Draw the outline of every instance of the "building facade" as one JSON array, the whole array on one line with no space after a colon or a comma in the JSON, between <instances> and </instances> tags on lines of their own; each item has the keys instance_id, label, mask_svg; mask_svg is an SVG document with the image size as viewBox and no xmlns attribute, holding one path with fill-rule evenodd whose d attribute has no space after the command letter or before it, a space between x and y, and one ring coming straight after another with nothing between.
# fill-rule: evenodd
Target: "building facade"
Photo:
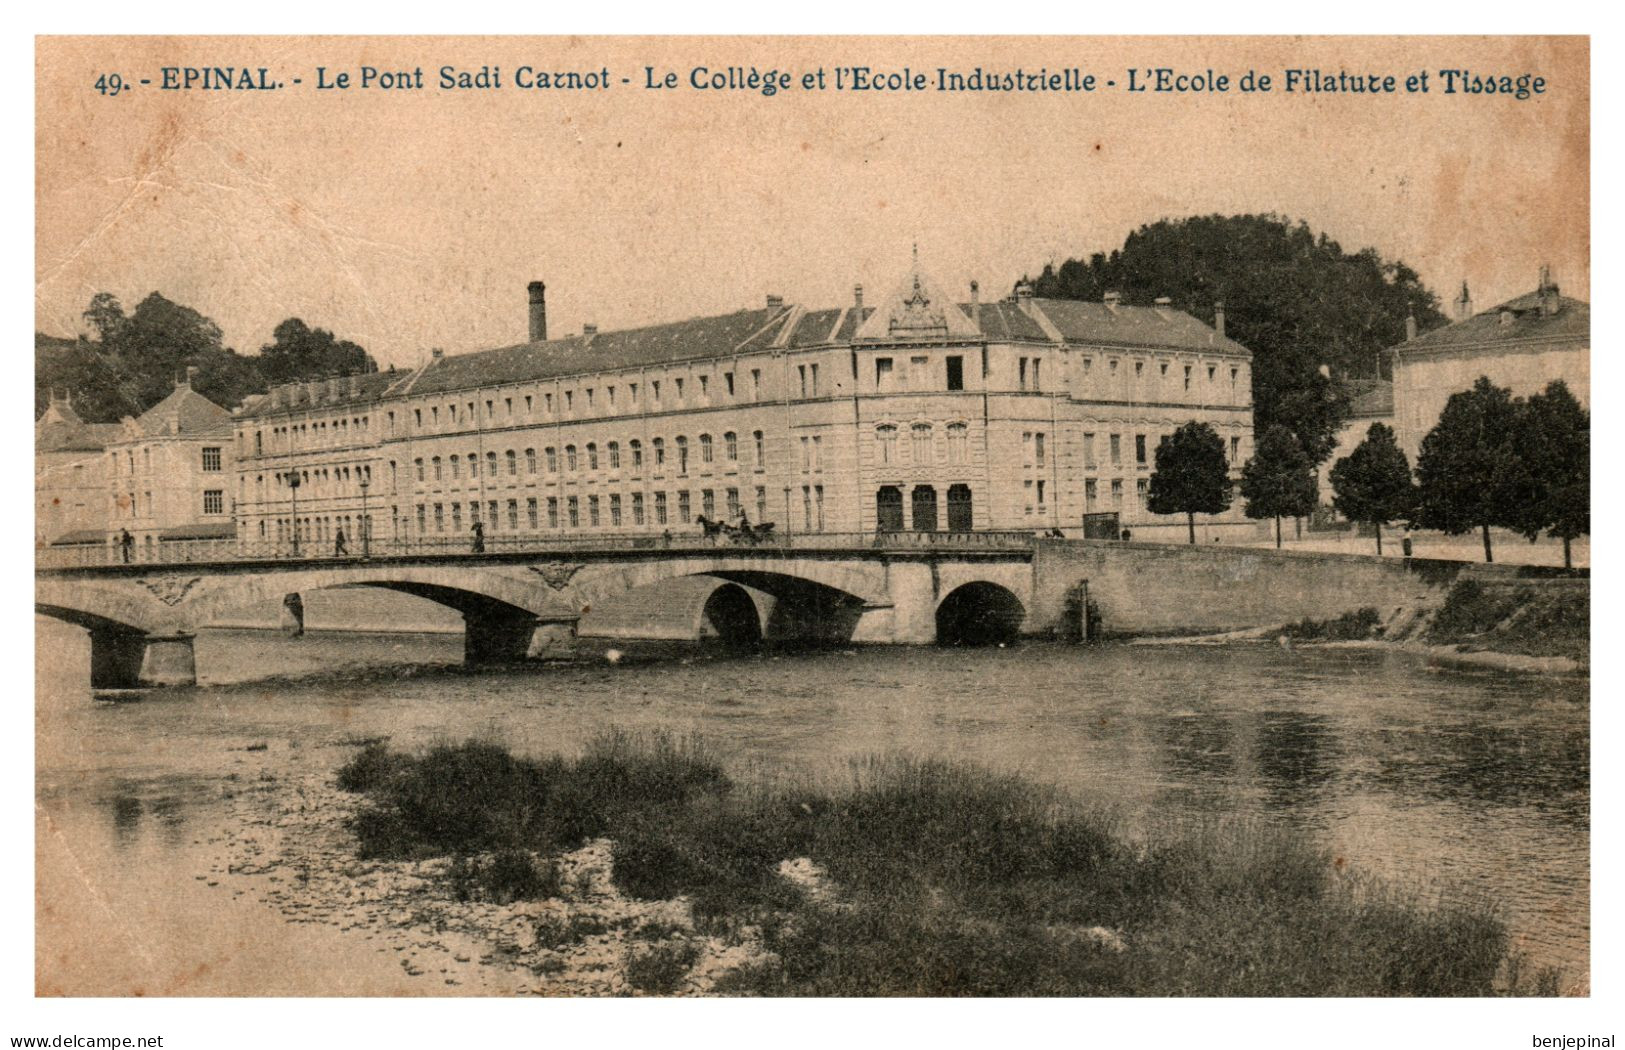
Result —
<instances>
[{"instance_id":1,"label":"building facade","mask_svg":"<svg viewBox=\"0 0 1625 1050\"><path fill-rule=\"evenodd\" d=\"M106 542L118 544L127 531L137 546L149 548L161 543L224 539L236 536L231 482L236 476L231 414L191 388L191 369L187 379L176 386L175 391L138 417L123 420L117 438L109 441L103 454L110 516L106 528Z\"/></svg>"},{"instance_id":2,"label":"building facade","mask_svg":"<svg viewBox=\"0 0 1625 1050\"><path fill-rule=\"evenodd\" d=\"M1414 467L1423 438L1437 422L1450 395L1470 389L1482 375L1521 398L1543 391L1550 381L1561 378L1582 406L1589 406L1589 304L1562 295L1543 267L1536 290L1477 314L1465 283L1455 305L1457 320L1450 325L1410 339L1392 349L1396 436Z\"/></svg>"},{"instance_id":3,"label":"building facade","mask_svg":"<svg viewBox=\"0 0 1625 1050\"><path fill-rule=\"evenodd\" d=\"M111 508L106 477L105 446L122 432L118 424L86 424L66 397L53 393L46 410L35 425L36 504L35 533L36 545L100 543L105 539Z\"/></svg>"},{"instance_id":4,"label":"building facade","mask_svg":"<svg viewBox=\"0 0 1625 1050\"><path fill-rule=\"evenodd\" d=\"M279 387L245 404L236 418L240 538L291 545L296 525L302 543L330 549L342 528L353 552L357 538L468 543L476 522L484 536L691 532L704 520L771 522L781 534L1054 529L1081 535L1086 515L1113 515L1140 538L1183 539L1183 521L1149 514L1143 507L1157 442L1189 420L1208 422L1220 433L1237 473L1252 447L1250 353L1217 331L1163 302L1151 307L1036 299L1025 287L1006 300L956 302L916 267L889 296L867 304L859 287L848 306L814 310L769 297L761 308L632 330L547 338L544 291L538 281L529 290L530 341L506 348L430 359L418 369ZM1238 509L1205 524L1209 530L1254 531Z\"/></svg>"}]
</instances>

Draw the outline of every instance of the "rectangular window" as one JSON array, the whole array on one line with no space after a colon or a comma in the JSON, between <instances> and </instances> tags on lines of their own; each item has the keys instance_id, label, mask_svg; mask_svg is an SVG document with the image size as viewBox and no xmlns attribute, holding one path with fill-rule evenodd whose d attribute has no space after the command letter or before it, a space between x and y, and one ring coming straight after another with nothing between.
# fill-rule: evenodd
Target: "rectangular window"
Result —
<instances>
[{"instance_id":1,"label":"rectangular window","mask_svg":"<svg viewBox=\"0 0 1625 1050\"><path fill-rule=\"evenodd\" d=\"M203 514L208 515L218 515L224 513L223 490L205 490L203 494Z\"/></svg>"},{"instance_id":2,"label":"rectangular window","mask_svg":"<svg viewBox=\"0 0 1625 1050\"><path fill-rule=\"evenodd\" d=\"M892 379L893 369L893 359L889 357L876 357L875 362L875 380L877 389L887 389Z\"/></svg>"},{"instance_id":3,"label":"rectangular window","mask_svg":"<svg viewBox=\"0 0 1625 1050\"><path fill-rule=\"evenodd\" d=\"M714 489L706 489L702 491L702 514L709 519L715 520L716 515L716 510Z\"/></svg>"},{"instance_id":4,"label":"rectangular window","mask_svg":"<svg viewBox=\"0 0 1625 1050\"><path fill-rule=\"evenodd\" d=\"M535 497L527 499L527 525L529 529L535 530L539 527L538 505L538 501Z\"/></svg>"},{"instance_id":5,"label":"rectangular window","mask_svg":"<svg viewBox=\"0 0 1625 1050\"><path fill-rule=\"evenodd\" d=\"M611 526L618 527L622 525L622 500L620 494L612 494L610 497L610 522Z\"/></svg>"},{"instance_id":6,"label":"rectangular window","mask_svg":"<svg viewBox=\"0 0 1625 1050\"><path fill-rule=\"evenodd\" d=\"M1034 436L1035 465L1041 468L1045 466L1045 434L1042 432L1037 432Z\"/></svg>"},{"instance_id":7,"label":"rectangular window","mask_svg":"<svg viewBox=\"0 0 1625 1050\"><path fill-rule=\"evenodd\" d=\"M799 376L800 396L805 398L808 392L807 381L807 367L799 364L798 369Z\"/></svg>"},{"instance_id":8,"label":"rectangular window","mask_svg":"<svg viewBox=\"0 0 1625 1050\"><path fill-rule=\"evenodd\" d=\"M761 470L765 469L765 440L763 431L758 430L753 432L753 439L755 451L755 461L756 469Z\"/></svg>"},{"instance_id":9,"label":"rectangular window","mask_svg":"<svg viewBox=\"0 0 1625 1050\"><path fill-rule=\"evenodd\" d=\"M417 529L420 534L427 531L426 522L426 506L423 504L416 504L416 519Z\"/></svg>"},{"instance_id":10,"label":"rectangular window","mask_svg":"<svg viewBox=\"0 0 1625 1050\"><path fill-rule=\"evenodd\" d=\"M1027 390L1027 368L1028 360L1025 356L1018 359L1018 389L1023 390Z\"/></svg>"},{"instance_id":11,"label":"rectangular window","mask_svg":"<svg viewBox=\"0 0 1625 1050\"><path fill-rule=\"evenodd\" d=\"M1144 466L1147 464L1147 444L1146 435L1142 434L1135 434L1135 456L1137 465Z\"/></svg>"},{"instance_id":12,"label":"rectangular window","mask_svg":"<svg viewBox=\"0 0 1625 1050\"><path fill-rule=\"evenodd\" d=\"M1116 466L1121 464L1121 435L1114 433L1110 435L1110 461L1112 465Z\"/></svg>"},{"instance_id":13,"label":"rectangular window","mask_svg":"<svg viewBox=\"0 0 1625 1050\"><path fill-rule=\"evenodd\" d=\"M761 392L761 373L760 369L752 369L751 373L752 379L752 391L753 397L759 399Z\"/></svg>"},{"instance_id":14,"label":"rectangular window","mask_svg":"<svg viewBox=\"0 0 1625 1050\"><path fill-rule=\"evenodd\" d=\"M668 500L666 492L657 492L655 495L655 508L656 524L665 526L668 522Z\"/></svg>"},{"instance_id":15,"label":"rectangular window","mask_svg":"<svg viewBox=\"0 0 1625 1050\"><path fill-rule=\"evenodd\" d=\"M682 401L684 394L684 379L681 377L677 377L673 380L675 388L675 395L678 401Z\"/></svg>"},{"instance_id":16,"label":"rectangular window","mask_svg":"<svg viewBox=\"0 0 1625 1050\"><path fill-rule=\"evenodd\" d=\"M731 397L735 395L735 381L733 372L725 372L724 377L727 395Z\"/></svg>"},{"instance_id":17,"label":"rectangular window","mask_svg":"<svg viewBox=\"0 0 1625 1050\"><path fill-rule=\"evenodd\" d=\"M1136 488L1136 493L1138 502L1142 507L1146 503L1148 492L1148 479L1137 479Z\"/></svg>"},{"instance_id":18,"label":"rectangular window","mask_svg":"<svg viewBox=\"0 0 1625 1050\"><path fill-rule=\"evenodd\" d=\"M702 398L708 398L708 381L709 377L703 374L698 377L700 384L700 394Z\"/></svg>"},{"instance_id":19,"label":"rectangular window","mask_svg":"<svg viewBox=\"0 0 1625 1050\"><path fill-rule=\"evenodd\" d=\"M726 490L727 504L727 513L729 520L737 519L742 510L740 499L740 494L738 488L731 487Z\"/></svg>"},{"instance_id":20,"label":"rectangular window","mask_svg":"<svg viewBox=\"0 0 1625 1050\"><path fill-rule=\"evenodd\" d=\"M810 377L811 391L812 395L816 397L818 393L818 365L815 363L810 365Z\"/></svg>"},{"instance_id":21,"label":"rectangular window","mask_svg":"<svg viewBox=\"0 0 1625 1050\"><path fill-rule=\"evenodd\" d=\"M680 524L689 524L692 518L691 501L691 493L685 490L678 493L678 516Z\"/></svg>"},{"instance_id":22,"label":"rectangular window","mask_svg":"<svg viewBox=\"0 0 1625 1050\"><path fill-rule=\"evenodd\" d=\"M913 390L925 390L930 389L929 358L925 356L913 356L910 360L909 388Z\"/></svg>"},{"instance_id":23,"label":"rectangular window","mask_svg":"<svg viewBox=\"0 0 1625 1050\"><path fill-rule=\"evenodd\" d=\"M755 486L756 513L758 522L765 521L767 514L767 499L766 488L763 486Z\"/></svg>"},{"instance_id":24,"label":"rectangular window","mask_svg":"<svg viewBox=\"0 0 1625 1050\"><path fill-rule=\"evenodd\" d=\"M591 495L588 500L589 512L589 525L597 528L600 524L600 497L596 495Z\"/></svg>"},{"instance_id":25,"label":"rectangular window","mask_svg":"<svg viewBox=\"0 0 1625 1050\"><path fill-rule=\"evenodd\" d=\"M634 526L641 526L645 524L645 512L644 497L642 493L633 493L631 498L633 522Z\"/></svg>"},{"instance_id":26,"label":"rectangular window","mask_svg":"<svg viewBox=\"0 0 1625 1050\"><path fill-rule=\"evenodd\" d=\"M1086 469L1094 469L1096 466L1095 449L1095 433L1086 433L1083 435L1084 449L1084 464Z\"/></svg>"},{"instance_id":27,"label":"rectangular window","mask_svg":"<svg viewBox=\"0 0 1625 1050\"><path fill-rule=\"evenodd\" d=\"M1097 479L1090 478L1085 480L1085 486L1084 490L1085 498L1085 508L1086 512L1092 511L1096 504L1098 496Z\"/></svg>"},{"instance_id":28,"label":"rectangular window","mask_svg":"<svg viewBox=\"0 0 1625 1050\"><path fill-rule=\"evenodd\" d=\"M202 452L202 470L206 472L218 472L222 470L221 459L221 447L203 447Z\"/></svg>"},{"instance_id":29,"label":"rectangular window","mask_svg":"<svg viewBox=\"0 0 1625 1050\"><path fill-rule=\"evenodd\" d=\"M557 529L560 523L559 514L559 501L557 497L549 497L547 500L547 526L551 529Z\"/></svg>"},{"instance_id":30,"label":"rectangular window","mask_svg":"<svg viewBox=\"0 0 1625 1050\"><path fill-rule=\"evenodd\" d=\"M1233 467L1238 464L1240 459L1240 440L1239 436L1232 436L1230 439L1230 463Z\"/></svg>"},{"instance_id":31,"label":"rectangular window","mask_svg":"<svg viewBox=\"0 0 1625 1050\"><path fill-rule=\"evenodd\" d=\"M1030 517L1034 512L1034 482L1031 478L1024 481L1024 513Z\"/></svg>"},{"instance_id":32,"label":"rectangular window","mask_svg":"<svg viewBox=\"0 0 1625 1050\"><path fill-rule=\"evenodd\" d=\"M818 531L823 531L824 527L824 490L822 485L816 485L814 489L815 511L815 525Z\"/></svg>"},{"instance_id":33,"label":"rectangular window","mask_svg":"<svg viewBox=\"0 0 1625 1050\"><path fill-rule=\"evenodd\" d=\"M569 496L567 502L568 522L570 529L578 529L580 526L580 514L579 497L575 496Z\"/></svg>"},{"instance_id":34,"label":"rectangular window","mask_svg":"<svg viewBox=\"0 0 1625 1050\"><path fill-rule=\"evenodd\" d=\"M1036 483L1037 501L1040 512L1044 509L1046 501L1046 481L1040 478Z\"/></svg>"},{"instance_id":35,"label":"rectangular window","mask_svg":"<svg viewBox=\"0 0 1625 1050\"><path fill-rule=\"evenodd\" d=\"M444 505L440 503L434 503L434 523L436 532L445 532L445 527Z\"/></svg>"},{"instance_id":36,"label":"rectangular window","mask_svg":"<svg viewBox=\"0 0 1625 1050\"><path fill-rule=\"evenodd\" d=\"M1111 497L1113 505L1117 507L1121 507L1123 498L1123 484L1121 479L1113 479L1111 483Z\"/></svg>"},{"instance_id":37,"label":"rectangular window","mask_svg":"<svg viewBox=\"0 0 1625 1050\"><path fill-rule=\"evenodd\" d=\"M950 391L960 391L964 389L963 360L961 356L954 355L946 357L946 388Z\"/></svg>"}]
</instances>

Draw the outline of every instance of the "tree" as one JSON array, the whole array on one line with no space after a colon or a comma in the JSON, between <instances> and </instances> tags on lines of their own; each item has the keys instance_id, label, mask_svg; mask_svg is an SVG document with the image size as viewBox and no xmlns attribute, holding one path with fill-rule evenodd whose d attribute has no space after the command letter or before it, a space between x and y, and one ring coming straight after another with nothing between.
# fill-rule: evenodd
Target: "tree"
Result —
<instances>
[{"instance_id":1,"label":"tree","mask_svg":"<svg viewBox=\"0 0 1625 1050\"><path fill-rule=\"evenodd\" d=\"M1155 452L1155 467L1149 481L1147 508L1157 514L1185 513L1187 517L1190 543L1195 544L1194 515L1198 513L1219 514L1231 505L1232 495L1223 443L1216 431L1207 423L1191 422L1161 440Z\"/></svg>"},{"instance_id":2,"label":"tree","mask_svg":"<svg viewBox=\"0 0 1625 1050\"><path fill-rule=\"evenodd\" d=\"M1337 461L1329 473L1334 492L1333 504L1349 521L1371 523L1376 531L1376 547L1378 555L1382 555L1382 527L1389 522L1406 519L1414 512L1417 494L1407 457L1397 444L1393 430L1379 421L1371 425L1364 440L1347 456Z\"/></svg>"},{"instance_id":3,"label":"tree","mask_svg":"<svg viewBox=\"0 0 1625 1050\"><path fill-rule=\"evenodd\" d=\"M1277 424L1265 431L1252 457L1243 468L1240 489L1245 501L1245 513L1254 519L1275 518L1276 547L1281 547L1281 520L1283 516L1295 517L1312 513L1316 505L1317 493L1312 463L1292 432Z\"/></svg>"},{"instance_id":4,"label":"tree","mask_svg":"<svg viewBox=\"0 0 1625 1050\"><path fill-rule=\"evenodd\" d=\"M1521 527L1526 521L1526 504L1538 495L1527 463L1519 454L1517 442L1523 423L1523 406L1513 400L1508 389L1496 387L1487 377L1481 377L1470 390L1451 395L1436 425L1423 440L1417 461L1418 503L1414 522L1421 527L1439 529L1450 535L1461 535L1475 528L1481 529L1486 562L1494 561L1489 529L1493 526Z\"/></svg>"},{"instance_id":5,"label":"tree","mask_svg":"<svg viewBox=\"0 0 1625 1050\"><path fill-rule=\"evenodd\" d=\"M1535 490L1535 498L1523 508L1515 528L1531 540L1544 528L1551 537L1562 539L1565 568L1572 568L1572 539L1589 534L1589 416L1561 380L1550 382L1545 391L1529 398L1524 407L1520 441Z\"/></svg>"},{"instance_id":6,"label":"tree","mask_svg":"<svg viewBox=\"0 0 1625 1050\"><path fill-rule=\"evenodd\" d=\"M1178 307L1212 324L1217 302L1225 303L1228 335L1253 352L1254 425L1259 434L1278 424L1295 435L1315 466L1330 457L1349 402L1338 376L1378 376L1380 352L1404 340L1406 316L1415 316L1423 331L1446 323L1436 298L1404 262L1384 260L1373 248L1348 254L1337 242L1276 215L1211 215L1159 221L1131 233L1120 250L1049 267L1033 282L1038 296L1099 301L1107 290L1120 292L1126 304L1151 305L1157 296L1170 296ZM1320 364L1330 365L1331 378L1318 373Z\"/></svg>"},{"instance_id":7,"label":"tree","mask_svg":"<svg viewBox=\"0 0 1625 1050\"><path fill-rule=\"evenodd\" d=\"M273 342L262 347L260 353L260 370L268 382L276 384L329 375L376 371L376 364L360 346L348 340L338 340L332 332L319 328L311 328L299 318L287 318L273 330Z\"/></svg>"}]
</instances>

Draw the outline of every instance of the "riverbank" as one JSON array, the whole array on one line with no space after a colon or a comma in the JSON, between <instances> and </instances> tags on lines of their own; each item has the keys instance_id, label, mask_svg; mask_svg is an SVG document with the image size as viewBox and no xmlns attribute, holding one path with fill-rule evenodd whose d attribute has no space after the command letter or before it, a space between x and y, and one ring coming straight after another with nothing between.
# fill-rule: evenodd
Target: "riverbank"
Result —
<instances>
[{"instance_id":1,"label":"riverbank","mask_svg":"<svg viewBox=\"0 0 1625 1050\"><path fill-rule=\"evenodd\" d=\"M426 994L657 995L1481 995L1553 990L1556 976L1518 974L1505 924L1485 905L1427 903L1355 873L1293 833L1250 823L1165 828L1130 843L1107 815L1058 792L969 766L892 757L855 763L843 784L733 779L699 747L666 738L612 734L591 743L579 757L523 758L488 742L438 746L408 754L371 741L335 774L264 787L256 804L281 810L233 843L237 858L209 877L248 881L291 921L327 923L376 942Z\"/></svg>"},{"instance_id":2,"label":"riverbank","mask_svg":"<svg viewBox=\"0 0 1625 1050\"><path fill-rule=\"evenodd\" d=\"M1378 609L1367 607L1324 620L1313 619L1208 635L1132 639L1131 645L1216 645L1273 642L1287 649L1307 647L1402 652L1434 666L1534 674L1584 675L1589 673L1589 581L1568 579L1533 580L1514 578L1489 584L1470 578L1457 581L1438 605L1418 604L1395 609L1385 620Z\"/></svg>"}]
</instances>

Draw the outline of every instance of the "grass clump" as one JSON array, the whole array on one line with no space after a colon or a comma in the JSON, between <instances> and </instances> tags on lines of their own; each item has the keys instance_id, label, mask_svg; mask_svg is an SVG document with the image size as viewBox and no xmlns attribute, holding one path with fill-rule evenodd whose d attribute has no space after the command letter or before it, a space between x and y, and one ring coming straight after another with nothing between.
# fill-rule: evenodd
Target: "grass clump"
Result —
<instances>
[{"instance_id":1,"label":"grass clump","mask_svg":"<svg viewBox=\"0 0 1625 1050\"><path fill-rule=\"evenodd\" d=\"M1303 619L1299 623L1287 625L1282 632L1285 636L1296 640L1319 641L1347 641L1368 639L1380 633L1381 615L1375 607L1364 607L1328 620Z\"/></svg>"},{"instance_id":2,"label":"grass clump","mask_svg":"<svg viewBox=\"0 0 1625 1050\"><path fill-rule=\"evenodd\" d=\"M698 930L714 934L754 927L771 957L731 975L719 989L742 994L851 996L940 995L1485 995L1507 990L1508 932L1489 907L1432 905L1346 873L1302 836L1258 823L1166 828L1144 843L1125 839L1111 818L1053 790L966 764L890 756L853 764L846 782L831 786L733 783L716 762L691 743L617 735L598 740L580 758L520 759L487 743L437 747L417 758L389 753L358 754L343 779L363 783L373 804L357 826L363 849L408 855L470 847L527 852L565 849L597 835L614 840L613 881L627 895L653 899L687 896ZM701 950L691 936L665 927L631 932L623 962L632 988L660 995L681 989ZM549 915L537 920L537 945L558 948L602 932L585 919ZM517 881L492 877L493 894ZM784 861L794 861L795 879L779 874Z\"/></svg>"},{"instance_id":3,"label":"grass clump","mask_svg":"<svg viewBox=\"0 0 1625 1050\"><path fill-rule=\"evenodd\" d=\"M540 863L526 850L504 849L485 859L456 856L447 874L455 898L460 901L486 901L499 904L507 904L517 900L529 900L560 897L563 888L558 863L551 859Z\"/></svg>"},{"instance_id":4,"label":"grass clump","mask_svg":"<svg viewBox=\"0 0 1625 1050\"><path fill-rule=\"evenodd\" d=\"M701 955L700 944L690 940L667 940L660 943L628 946L623 963L627 982L632 988L648 994L669 995L679 990Z\"/></svg>"},{"instance_id":5,"label":"grass clump","mask_svg":"<svg viewBox=\"0 0 1625 1050\"><path fill-rule=\"evenodd\" d=\"M1457 645L1464 648L1536 656L1565 656L1581 660L1589 658L1589 588L1529 585L1514 587L1487 587L1470 578L1455 582L1430 624L1425 640L1435 644Z\"/></svg>"}]
</instances>

